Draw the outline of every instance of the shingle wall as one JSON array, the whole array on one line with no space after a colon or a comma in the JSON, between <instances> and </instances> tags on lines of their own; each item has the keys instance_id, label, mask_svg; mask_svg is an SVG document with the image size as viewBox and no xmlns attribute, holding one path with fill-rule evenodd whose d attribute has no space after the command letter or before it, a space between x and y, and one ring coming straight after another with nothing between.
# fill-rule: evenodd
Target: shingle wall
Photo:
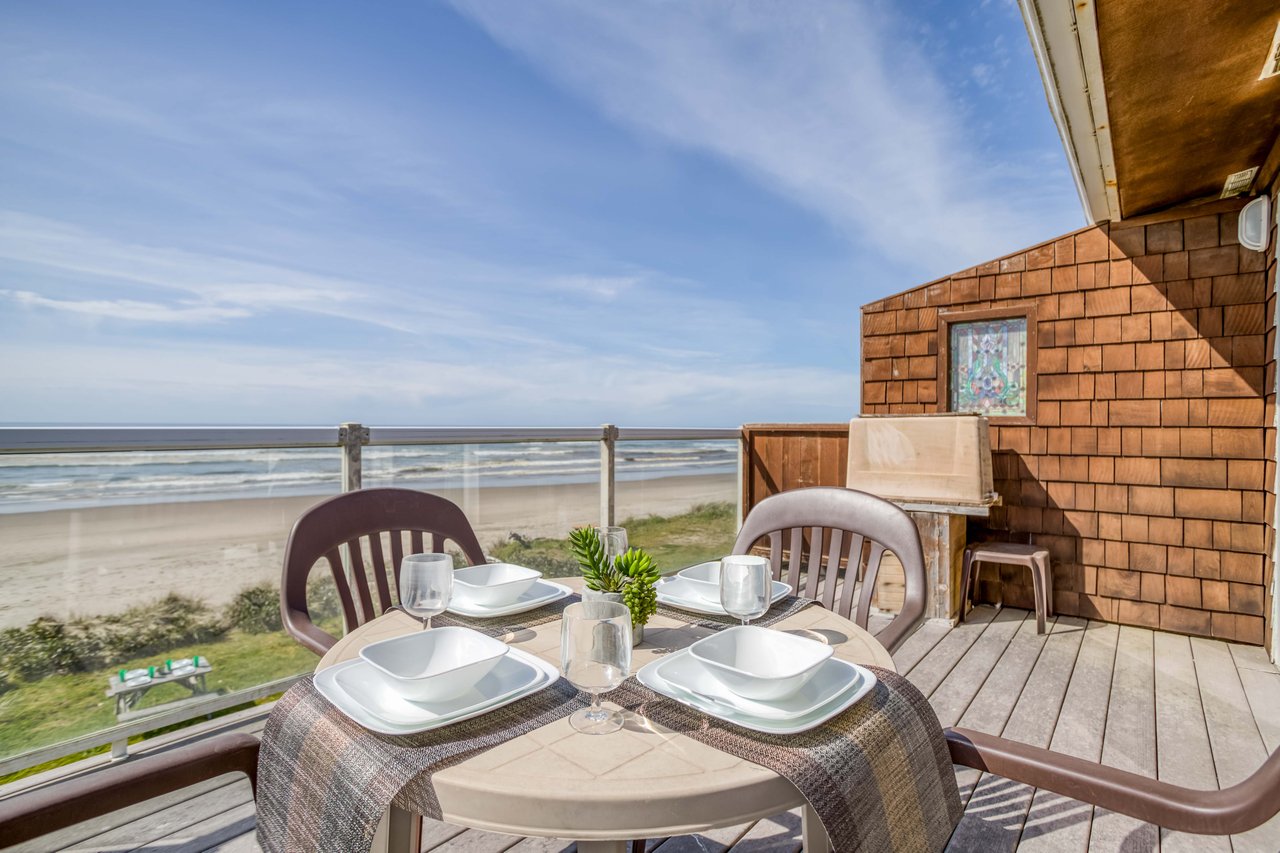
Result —
<instances>
[{"instance_id":1,"label":"shingle wall","mask_svg":"<svg viewBox=\"0 0 1280 853\"><path fill-rule=\"evenodd\" d=\"M1241 248L1236 241L1237 201L1175 214L1092 227L950 276L862 308L862 413L940 412L938 369L939 313L1034 303L1038 322L1038 378L1034 424L991 423L995 484L1004 501L985 525L974 525L969 537L1041 542L1054 554L1055 607L1059 612L1261 644L1263 640L1274 509L1274 244L1266 256ZM1027 572L1004 572L1006 602L1031 606Z\"/></svg>"}]
</instances>

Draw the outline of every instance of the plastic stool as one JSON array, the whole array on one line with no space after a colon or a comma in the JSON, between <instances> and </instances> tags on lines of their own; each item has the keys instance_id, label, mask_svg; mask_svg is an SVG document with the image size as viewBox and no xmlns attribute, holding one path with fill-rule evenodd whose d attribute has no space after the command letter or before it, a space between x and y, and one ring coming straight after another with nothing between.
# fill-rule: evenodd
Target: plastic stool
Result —
<instances>
[{"instance_id":1,"label":"plastic stool","mask_svg":"<svg viewBox=\"0 0 1280 853\"><path fill-rule=\"evenodd\" d=\"M966 547L963 560L960 622L964 621L972 593L972 587L975 586L980 563L989 563L1026 566L1031 570L1038 632L1044 634L1046 616L1053 616L1052 601L1052 575L1050 569L1050 555L1047 549L1028 544L999 542L986 542ZM999 602L1003 606L1003 591Z\"/></svg>"}]
</instances>

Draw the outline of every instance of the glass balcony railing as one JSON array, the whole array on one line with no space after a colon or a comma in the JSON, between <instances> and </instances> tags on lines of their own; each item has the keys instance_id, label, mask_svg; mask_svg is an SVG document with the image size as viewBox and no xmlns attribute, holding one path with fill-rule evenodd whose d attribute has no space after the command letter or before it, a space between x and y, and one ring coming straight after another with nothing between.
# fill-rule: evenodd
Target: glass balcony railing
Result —
<instances>
[{"instance_id":1,"label":"glass balcony railing","mask_svg":"<svg viewBox=\"0 0 1280 853\"><path fill-rule=\"evenodd\" d=\"M651 550L664 572L727 552L738 516L738 430L493 429L346 428L188 429L0 428L0 744L0 776L108 744L122 755L130 738L273 696L314 668L315 657L280 629L278 588L284 548L292 523L315 501L351 488L394 485L439 493L462 507L490 557L532 566L553 577L579 573L565 543L571 528L604 521L612 504L614 522L630 525L633 544ZM124 674L197 657L210 667L199 690L159 679L134 702L109 695ZM335 608L313 614L334 635L343 631Z\"/></svg>"},{"instance_id":2,"label":"glass balcony railing","mask_svg":"<svg viewBox=\"0 0 1280 853\"><path fill-rule=\"evenodd\" d=\"M674 440L618 442L616 456L616 519L628 529L630 544L650 552L664 573L672 573L684 567L729 553L737 531L739 442L735 439Z\"/></svg>"}]
</instances>

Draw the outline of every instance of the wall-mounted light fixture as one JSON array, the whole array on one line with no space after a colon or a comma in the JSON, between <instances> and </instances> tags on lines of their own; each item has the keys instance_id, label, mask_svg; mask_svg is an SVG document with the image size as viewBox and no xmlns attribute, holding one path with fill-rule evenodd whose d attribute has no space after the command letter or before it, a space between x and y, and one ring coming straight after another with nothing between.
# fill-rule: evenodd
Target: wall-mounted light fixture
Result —
<instances>
[{"instance_id":1,"label":"wall-mounted light fixture","mask_svg":"<svg viewBox=\"0 0 1280 853\"><path fill-rule=\"evenodd\" d=\"M1238 239L1241 245L1254 251L1262 252L1267 248L1270 234L1270 198L1266 195L1261 195L1250 202L1240 211L1238 222Z\"/></svg>"}]
</instances>

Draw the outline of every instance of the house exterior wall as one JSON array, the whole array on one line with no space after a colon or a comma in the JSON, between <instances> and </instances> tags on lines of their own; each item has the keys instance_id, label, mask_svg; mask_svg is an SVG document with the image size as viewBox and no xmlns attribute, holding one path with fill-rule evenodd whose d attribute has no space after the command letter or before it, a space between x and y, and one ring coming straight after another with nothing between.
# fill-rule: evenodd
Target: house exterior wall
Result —
<instances>
[{"instance_id":1,"label":"house exterior wall","mask_svg":"<svg viewBox=\"0 0 1280 853\"><path fill-rule=\"evenodd\" d=\"M995 483L1004 503L983 523L971 524L970 539L1007 539L1044 544L1053 554L1054 608L1060 613L1263 644L1274 531L1275 246L1265 255L1241 248L1236 240L1237 200L1084 229L865 306L862 315L862 414L936 413L947 408L939 373L940 313L1032 305L1036 317L1034 415L1026 420L992 419L991 437ZM1032 599L1028 572L1012 569L1002 572L1005 602L1030 608Z\"/></svg>"}]
</instances>

